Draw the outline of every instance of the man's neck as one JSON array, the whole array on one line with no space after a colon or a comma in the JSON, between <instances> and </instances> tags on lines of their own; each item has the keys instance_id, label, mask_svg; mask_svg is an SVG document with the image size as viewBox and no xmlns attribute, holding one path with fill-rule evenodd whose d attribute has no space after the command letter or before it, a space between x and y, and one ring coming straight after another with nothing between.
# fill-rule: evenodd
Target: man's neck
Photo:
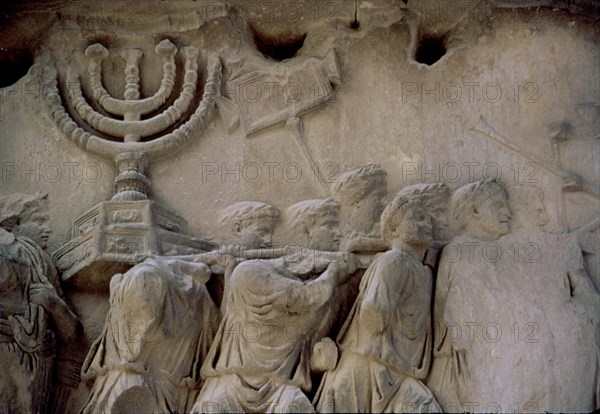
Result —
<instances>
[{"instance_id":1,"label":"man's neck","mask_svg":"<svg viewBox=\"0 0 600 414\"><path fill-rule=\"evenodd\" d=\"M15 241L16 237L13 233L1 227L0 228L0 244L9 244Z\"/></svg>"},{"instance_id":2,"label":"man's neck","mask_svg":"<svg viewBox=\"0 0 600 414\"><path fill-rule=\"evenodd\" d=\"M420 245L410 243L406 243L400 240L392 240L390 244L392 249L408 253L414 257L418 260L422 260L424 256L427 249L426 244L418 244Z\"/></svg>"}]
</instances>

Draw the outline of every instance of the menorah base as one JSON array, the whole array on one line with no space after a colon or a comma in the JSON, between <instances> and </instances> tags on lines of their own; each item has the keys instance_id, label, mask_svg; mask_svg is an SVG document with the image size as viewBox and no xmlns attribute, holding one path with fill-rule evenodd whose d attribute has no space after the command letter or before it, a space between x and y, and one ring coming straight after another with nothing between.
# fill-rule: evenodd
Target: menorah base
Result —
<instances>
[{"instance_id":1,"label":"menorah base","mask_svg":"<svg viewBox=\"0 0 600 414\"><path fill-rule=\"evenodd\" d=\"M170 256L203 253L217 248L216 244L205 238L191 237L179 232L186 227L186 222L180 216L151 200L139 201L109 201L100 203L75 220L73 228L73 239L64 246L53 253L53 258L64 282L79 289L88 290L107 290L112 275L124 272L150 255Z\"/></svg>"}]
</instances>

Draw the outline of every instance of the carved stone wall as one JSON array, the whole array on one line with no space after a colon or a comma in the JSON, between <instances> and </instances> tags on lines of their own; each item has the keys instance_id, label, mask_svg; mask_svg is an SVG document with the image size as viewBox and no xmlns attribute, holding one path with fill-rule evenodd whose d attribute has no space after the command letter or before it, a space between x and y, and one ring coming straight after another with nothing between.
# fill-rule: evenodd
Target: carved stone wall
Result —
<instances>
[{"instance_id":1,"label":"carved stone wall","mask_svg":"<svg viewBox=\"0 0 600 414\"><path fill-rule=\"evenodd\" d=\"M46 249L26 231L32 215L14 208L24 196L2 199L2 258L22 285L59 283L46 294L62 303L57 315L29 297L15 300L10 287L0 288L3 303L20 303L2 308L2 345L17 341L9 317L30 318L35 307L55 340L69 342L68 356L48 344L50 376L67 371L70 384L48 385L32 406L23 405L28 392L6 391L6 412L35 410L35 403L50 412L141 410L184 411L204 409L218 399L245 409L288 403L298 409L336 410L336 388L352 369L378 370L354 354L370 356L381 335L405 335L383 327L369 341L359 335L364 308L375 327L378 319L369 313L370 295L383 289L402 298L404 287L386 278L401 279L433 309L433 325L419 328L420 336L379 360L397 388L376 404L358 402L347 410L409 410L408 405L458 411L505 411L590 411L598 407L597 311L600 286L600 106L598 1L489 1L301 0L285 2L123 1L100 4L86 0L29 1L5 6L0 25L0 60L4 68L0 87L0 195L45 193L51 234L45 234ZM222 335L235 324L265 323L271 317L302 328L304 342L252 344L244 358L257 358L263 345L296 356L280 361L281 372L267 362L247 373L234 362L219 359L218 350L236 348ZM480 381L511 358L527 362L498 376L487 392L443 377L453 366L446 352L464 353ZM181 337L187 346L173 361L169 376L111 377L111 369L156 361L156 353ZM36 242L30 250L51 263L57 274L36 279L41 265L25 260L13 268L21 236ZM464 336L473 327L477 340L449 344L438 341L442 324L456 323ZM260 404L252 394L243 403L221 393L224 388L243 390L246 382L268 390ZM479 181L485 193L506 201L510 214L467 195ZM482 338L489 323L496 323L504 337L519 338L514 347ZM194 321L193 309L209 327L185 334L184 321ZM413 319L397 316L406 309L399 305L394 316L404 325L430 320L428 310ZM352 384L357 398L370 399L372 383ZM110 383L129 384L119 396L103 395ZM430 243L410 226L431 227ZM55 324L76 326L66 341ZM481 296L472 303L453 288ZM411 353L421 346L425 357L417 363ZM259 306L271 307L264 313L241 313ZM573 383L571 392L558 390L563 382ZM23 371L29 382L45 380ZM301 315L281 309L311 309ZM520 340L536 338L537 349ZM448 308L452 319L435 314ZM502 191L485 181L494 177ZM486 222L499 221L496 233ZM413 217L420 208L429 218ZM471 286L464 276L480 278ZM123 316L139 310L139 319ZM567 354L577 346L580 358ZM168 326L170 337L157 337ZM41 404L46 395L61 396ZM164 304L151 299L160 292Z\"/></svg>"}]
</instances>

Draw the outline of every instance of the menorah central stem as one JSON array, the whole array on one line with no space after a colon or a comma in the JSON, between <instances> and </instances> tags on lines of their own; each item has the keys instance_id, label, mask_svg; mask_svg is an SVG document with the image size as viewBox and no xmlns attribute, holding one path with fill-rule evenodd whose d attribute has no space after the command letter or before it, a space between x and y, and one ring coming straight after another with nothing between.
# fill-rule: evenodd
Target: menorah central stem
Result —
<instances>
[{"instance_id":1,"label":"menorah central stem","mask_svg":"<svg viewBox=\"0 0 600 414\"><path fill-rule=\"evenodd\" d=\"M115 180L116 193L111 200L116 201L129 201L144 200L148 198L148 194L150 187L150 181L144 174L148 159L144 153L132 152L123 152L116 156L115 161L117 168L118 174Z\"/></svg>"},{"instance_id":2,"label":"menorah central stem","mask_svg":"<svg viewBox=\"0 0 600 414\"><path fill-rule=\"evenodd\" d=\"M126 49L121 54L126 63L125 76L126 84L124 94L125 100L140 100L140 88L139 63L144 53L138 49ZM126 111L124 115L124 121L139 121L141 118L141 113L134 111ZM133 133L126 133L124 137L124 142L138 142L140 139L140 135Z\"/></svg>"},{"instance_id":3,"label":"menorah central stem","mask_svg":"<svg viewBox=\"0 0 600 414\"><path fill-rule=\"evenodd\" d=\"M140 99L140 91L139 62L143 56L143 52L138 49L126 49L121 54L126 63L125 75L126 83L124 97L127 100L136 100Z\"/></svg>"}]
</instances>

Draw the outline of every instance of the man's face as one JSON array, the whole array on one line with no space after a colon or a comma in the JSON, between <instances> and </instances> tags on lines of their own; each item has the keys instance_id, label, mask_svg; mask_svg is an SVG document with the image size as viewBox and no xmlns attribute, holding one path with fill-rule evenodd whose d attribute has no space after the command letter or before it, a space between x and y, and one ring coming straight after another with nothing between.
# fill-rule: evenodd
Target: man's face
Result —
<instances>
[{"instance_id":1,"label":"man's face","mask_svg":"<svg viewBox=\"0 0 600 414\"><path fill-rule=\"evenodd\" d=\"M250 249L254 249L267 248L271 247L272 241L272 235L274 228L274 221L269 219L253 219L251 220L247 220L236 233L239 238L238 242L245 248Z\"/></svg>"},{"instance_id":2,"label":"man's face","mask_svg":"<svg viewBox=\"0 0 600 414\"><path fill-rule=\"evenodd\" d=\"M503 191L497 191L490 197L485 199L479 208L474 213L479 225L484 232L494 239L496 239L506 234L510 231L510 225L509 223L512 218L512 213L509 207L506 195Z\"/></svg>"},{"instance_id":3,"label":"man's face","mask_svg":"<svg viewBox=\"0 0 600 414\"><path fill-rule=\"evenodd\" d=\"M549 219L544 205L542 196L537 195L530 198L528 208L528 212L530 216L531 222L536 223L537 226L542 227L548 223Z\"/></svg>"},{"instance_id":4,"label":"man's face","mask_svg":"<svg viewBox=\"0 0 600 414\"><path fill-rule=\"evenodd\" d=\"M309 235L309 241L310 245L309 248L317 250L328 251L338 251L341 239L341 233L339 227L339 222L337 214L334 211L318 217L313 225L308 229Z\"/></svg>"},{"instance_id":5,"label":"man's face","mask_svg":"<svg viewBox=\"0 0 600 414\"><path fill-rule=\"evenodd\" d=\"M351 226L357 233L362 233L367 234L371 232L374 226L378 221L385 207L384 199L387 193L385 186L380 183L374 182L372 190L359 202L362 214L354 219L361 221L359 222L355 221Z\"/></svg>"},{"instance_id":6,"label":"man's face","mask_svg":"<svg viewBox=\"0 0 600 414\"><path fill-rule=\"evenodd\" d=\"M366 202L371 205L373 210L373 214L379 217L383 211L385 207L384 199L387 193L387 190L384 184L380 183L374 183L374 188L370 194L366 198Z\"/></svg>"},{"instance_id":7,"label":"man's face","mask_svg":"<svg viewBox=\"0 0 600 414\"><path fill-rule=\"evenodd\" d=\"M429 210L431 213L431 219L433 231L433 236L435 240L443 238L446 234L448 230L449 226L448 221L446 204L438 204L440 205L429 206Z\"/></svg>"},{"instance_id":8,"label":"man's face","mask_svg":"<svg viewBox=\"0 0 600 414\"><path fill-rule=\"evenodd\" d=\"M406 244L411 245L429 247L433 242L432 226L431 219L424 206L420 203L416 203L410 206L405 214L403 222L401 226L400 236Z\"/></svg>"},{"instance_id":9,"label":"man's face","mask_svg":"<svg viewBox=\"0 0 600 414\"><path fill-rule=\"evenodd\" d=\"M13 229L13 232L18 236L24 236L29 238L41 246L41 248L46 248L51 231L49 224L49 215L42 213L33 213L28 219L22 220L18 226Z\"/></svg>"}]
</instances>

